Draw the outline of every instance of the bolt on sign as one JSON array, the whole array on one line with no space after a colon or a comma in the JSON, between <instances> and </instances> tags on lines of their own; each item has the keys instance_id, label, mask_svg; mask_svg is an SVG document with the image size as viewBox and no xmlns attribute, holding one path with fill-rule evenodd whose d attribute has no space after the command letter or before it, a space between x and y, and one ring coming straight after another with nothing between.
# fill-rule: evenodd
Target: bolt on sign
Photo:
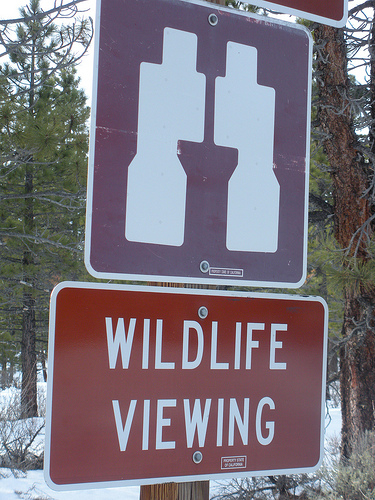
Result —
<instances>
[{"instance_id":1,"label":"bolt on sign","mask_svg":"<svg viewBox=\"0 0 375 500\"><path fill-rule=\"evenodd\" d=\"M52 293L49 341L49 365L45 471L47 484L58 490L154 483L172 481L228 478L239 476L300 473L313 471L320 465L323 451L325 380L326 375L327 307L322 298L301 296L151 287L110 285L68 282L58 285Z\"/></svg>"},{"instance_id":2,"label":"bolt on sign","mask_svg":"<svg viewBox=\"0 0 375 500\"><path fill-rule=\"evenodd\" d=\"M97 278L284 287L299 287L306 276L308 182L312 44L310 34L303 26L275 21L225 7L178 0L100 0L98 6L98 19L95 66L97 70L93 102L88 189L85 260L89 272Z\"/></svg>"},{"instance_id":3,"label":"bolt on sign","mask_svg":"<svg viewBox=\"0 0 375 500\"><path fill-rule=\"evenodd\" d=\"M271 1L263 0L255 0L254 4L260 7L276 10L278 12L289 14L307 19L312 21L321 23L335 27L343 27L346 23L348 15L348 0L275 0Z\"/></svg>"}]
</instances>

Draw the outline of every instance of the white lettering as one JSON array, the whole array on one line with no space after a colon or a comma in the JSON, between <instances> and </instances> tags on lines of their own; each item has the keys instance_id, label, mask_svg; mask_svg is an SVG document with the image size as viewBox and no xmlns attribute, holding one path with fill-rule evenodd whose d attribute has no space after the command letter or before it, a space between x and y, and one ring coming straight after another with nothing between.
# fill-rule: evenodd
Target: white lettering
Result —
<instances>
[{"instance_id":1,"label":"white lettering","mask_svg":"<svg viewBox=\"0 0 375 500\"><path fill-rule=\"evenodd\" d=\"M237 322L236 324L235 339L235 352L234 369L238 370L240 367L241 346L241 326L242 328L241 322Z\"/></svg>"},{"instance_id":2,"label":"white lettering","mask_svg":"<svg viewBox=\"0 0 375 500\"><path fill-rule=\"evenodd\" d=\"M251 369L252 353L252 349L255 348L259 348L259 341L252 340L252 336L253 330L264 330L266 324L262 323L247 323L247 331L246 352L246 369Z\"/></svg>"},{"instance_id":3,"label":"white lettering","mask_svg":"<svg viewBox=\"0 0 375 500\"><path fill-rule=\"evenodd\" d=\"M157 408L156 431L156 449L175 449L175 441L163 441L162 437L163 427L170 426L171 424L171 419L163 417L163 412L165 407L176 407L176 399L165 399L157 401Z\"/></svg>"},{"instance_id":4,"label":"white lettering","mask_svg":"<svg viewBox=\"0 0 375 500\"><path fill-rule=\"evenodd\" d=\"M261 399L258 405L256 415L256 433L258 442L262 445L269 445L272 441L274 436L274 432L275 424L273 421L267 421L265 424L266 429L269 431L267 437L263 437L262 432L261 423L263 407L267 404L271 410L275 410L275 404L273 400L269 397L265 397Z\"/></svg>"},{"instance_id":5,"label":"white lettering","mask_svg":"<svg viewBox=\"0 0 375 500\"><path fill-rule=\"evenodd\" d=\"M184 321L183 328L183 339L182 362L182 369L194 369L199 366L202 360L204 345L204 339L203 330L201 326L198 322L194 321ZM189 343L190 329L194 329L196 331L198 343L197 352L195 360L190 361L188 360L189 350Z\"/></svg>"},{"instance_id":6,"label":"white lettering","mask_svg":"<svg viewBox=\"0 0 375 500\"><path fill-rule=\"evenodd\" d=\"M276 331L287 331L288 325L286 324L271 324L271 336L270 357L270 363L269 368L272 370L286 370L287 366L286 363L276 362L275 359L275 353L276 349L282 349L282 342L276 340Z\"/></svg>"},{"instance_id":7,"label":"white lettering","mask_svg":"<svg viewBox=\"0 0 375 500\"><path fill-rule=\"evenodd\" d=\"M125 451L126 449L131 427L133 419L136 406L137 400L131 400L125 424L123 428L121 413L118 400L112 400L113 409L115 418L116 428L120 447L120 451Z\"/></svg>"},{"instance_id":8,"label":"white lettering","mask_svg":"<svg viewBox=\"0 0 375 500\"><path fill-rule=\"evenodd\" d=\"M224 408L224 399L220 398L218 400L218 404L217 425L217 445L218 447L222 446L223 442L223 428Z\"/></svg>"},{"instance_id":9,"label":"white lettering","mask_svg":"<svg viewBox=\"0 0 375 500\"><path fill-rule=\"evenodd\" d=\"M248 446L249 440L250 406L250 398L243 398L243 412L241 401L235 398L230 398L225 403L224 398L218 398L216 407L216 402L210 398L205 400L197 399L193 400L185 399L160 399L155 401L156 411L151 406L151 400L147 399L143 401L143 426L134 442L142 441L142 450L146 451L153 448L157 450L176 449L177 440L165 440L174 437L171 430L177 430L181 422L180 417L185 419L186 448L198 447L204 448L208 439L208 446L215 446L214 427L216 417L216 444L218 448L223 446L224 435L228 432L228 446L240 445ZM269 397L263 397L255 409L252 424L255 428L256 441L263 446L267 446L273 441L275 434L275 420L268 420L269 412L276 409L275 402ZM131 432L135 433L139 426L132 427L133 420L138 421L141 417L141 401L136 416L137 400L131 400L128 407L127 414L122 416L118 400L113 400L112 404L116 429L120 451L126 451L129 438ZM217 416L215 411L211 412L211 408L214 403ZM175 412L167 409L178 408ZM156 433L151 432L155 425ZM182 405L184 417L182 417ZM210 422L211 428L207 428Z\"/></svg>"},{"instance_id":10,"label":"white lettering","mask_svg":"<svg viewBox=\"0 0 375 500\"><path fill-rule=\"evenodd\" d=\"M211 404L211 399L206 399L203 416L202 413L200 399L195 399L192 416L190 410L190 402L188 399L184 399L184 408L185 422L187 445L188 448L192 448L194 440L195 433L197 430L198 437L198 441L199 447L204 447Z\"/></svg>"},{"instance_id":11,"label":"white lettering","mask_svg":"<svg viewBox=\"0 0 375 500\"><path fill-rule=\"evenodd\" d=\"M150 319L144 319L143 336L143 341L142 362L142 369L148 369L149 357L149 348L150 326Z\"/></svg>"},{"instance_id":12,"label":"white lettering","mask_svg":"<svg viewBox=\"0 0 375 500\"><path fill-rule=\"evenodd\" d=\"M213 369L229 369L229 363L223 362L217 362L217 345L218 337L217 339L218 333L218 322L214 321L212 323L211 350L211 364L210 368Z\"/></svg>"},{"instance_id":13,"label":"white lettering","mask_svg":"<svg viewBox=\"0 0 375 500\"><path fill-rule=\"evenodd\" d=\"M156 331L156 337L155 360L155 369L174 369L175 367L175 363L173 362L162 362L161 357L162 359L162 338L163 320L159 319L157 320Z\"/></svg>"},{"instance_id":14,"label":"white lettering","mask_svg":"<svg viewBox=\"0 0 375 500\"><path fill-rule=\"evenodd\" d=\"M150 400L144 400L143 415L143 424L142 445L142 450L148 450L149 442L149 432L150 410Z\"/></svg>"},{"instance_id":15,"label":"white lettering","mask_svg":"<svg viewBox=\"0 0 375 500\"><path fill-rule=\"evenodd\" d=\"M234 443L234 425L236 421L243 444L246 445L248 444L248 437L249 415L249 398L244 398L244 411L243 420L242 418L235 398L230 398L229 419L229 424L228 445L233 447Z\"/></svg>"},{"instance_id":16,"label":"white lettering","mask_svg":"<svg viewBox=\"0 0 375 500\"><path fill-rule=\"evenodd\" d=\"M210 370L227 370L231 369L238 370L243 369L252 370L254 350L258 349L263 353L269 347L269 370L287 370L287 362L276 361L279 356L277 350L283 349L283 342L277 338L280 332L287 332L288 324L270 323L270 336L269 345L263 334L259 340L254 340L254 331L265 332L266 323L247 323L246 338L246 347L242 334L242 322L236 322L234 335L232 334L233 347L229 349L224 347L227 343L219 345L218 330L218 321L212 321L211 331L210 364ZM123 369L129 369L130 359L132 352L135 336L136 318L130 318L126 329L124 318L118 318L117 325L112 317L105 317L107 343L109 366L112 370L116 368L120 354ZM143 336L141 370L146 370L150 368L150 353L155 351L155 369L165 369L174 370L176 366L175 361L167 361L162 358L174 357L176 350L169 345L170 333L168 331L163 345L163 319L156 319L156 325L155 344L151 338L151 321L148 317L143 322ZM173 333L182 340L182 360L181 369L186 370L193 370L200 366L208 346L203 328L199 322L191 320L183 320L182 332ZM230 362L219 361L217 357L226 356ZM264 359L263 354L260 359Z\"/></svg>"},{"instance_id":17,"label":"white lettering","mask_svg":"<svg viewBox=\"0 0 375 500\"><path fill-rule=\"evenodd\" d=\"M113 336L113 331L112 318L107 317L105 318L108 352L110 369L115 369L116 364L118 357L119 350L121 351L122 365L123 370L129 368L129 362L133 341L136 322L135 318L130 319L128 331L128 335L126 335L123 318L119 318L117 324L115 336Z\"/></svg>"}]
</instances>

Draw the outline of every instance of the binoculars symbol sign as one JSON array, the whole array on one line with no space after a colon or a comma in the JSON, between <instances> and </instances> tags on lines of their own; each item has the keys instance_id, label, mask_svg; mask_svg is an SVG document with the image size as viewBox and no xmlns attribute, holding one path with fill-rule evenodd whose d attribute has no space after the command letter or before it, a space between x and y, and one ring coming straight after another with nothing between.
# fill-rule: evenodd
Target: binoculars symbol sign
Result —
<instances>
[{"instance_id":1,"label":"binoculars symbol sign","mask_svg":"<svg viewBox=\"0 0 375 500\"><path fill-rule=\"evenodd\" d=\"M188 176L179 158L179 141L189 141L199 143L204 140L206 99L206 76L196 71L197 61L197 34L166 27L164 31L162 64L141 62L138 110L137 153L129 167L126 200L125 236L128 241L173 246L180 246L184 243L185 231ZM278 242L280 187L274 172L273 161L275 106L275 88L257 84L257 48L229 41L226 48L226 75L215 79L213 138L216 146L235 148L238 153L238 162L229 179L227 189L226 224L226 246L229 251L276 252Z\"/></svg>"}]
</instances>

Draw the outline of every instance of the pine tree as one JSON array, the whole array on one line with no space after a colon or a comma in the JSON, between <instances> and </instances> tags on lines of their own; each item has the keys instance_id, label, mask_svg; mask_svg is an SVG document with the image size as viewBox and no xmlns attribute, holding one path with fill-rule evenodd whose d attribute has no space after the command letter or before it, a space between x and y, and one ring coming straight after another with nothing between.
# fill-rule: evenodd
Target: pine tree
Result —
<instances>
[{"instance_id":1,"label":"pine tree","mask_svg":"<svg viewBox=\"0 0 375 500\"><path fill-rule=\"evenodd\" d=\"M75 68L78 57L72 50L78 42L85 49L90 40L91 25L84 21L67 27L51 22L51 16L44 13L38 0L30 0L29 5L21 10L22 22L17 23L14 40L8 39L5 48L11 61L3 65L0 73L1 95L0 112L0 195L2 200L0 212L0 244L2 303L1 310L2 330L13 335L15 343L20 346L20 358L22 370L21 417L37 416L37 360L40 352L42 362L46 344L49 294L54 285L62 279L78 278L81 268L84 228L84 208L88 134L86 124L89 114L84 93L80 90Z\"/></svg>"},{"instance_id":2,"label":"pine tree","mask_svg":"<svg viewBox=\"0 0 375 500\"><path fill-rule=\"evenodd\" d=\"M374 54L375 34L373 22L373 6L371 2L367 2L352 9L347 30L320 25L314 29L317 62L316 75L318 98L317 124L328 161L332 183L334 234L340 252L341 264L336 273L336 279L341 282L344 294L344 314L340 352L340 382L343 420L342 437L342 453L345 458L350 456L353 442L365 432L375 428L375 333L374 326L375 293L374 242L373 238L374 224L374 173L375 89ZM349 68L360 64L367 66L367 81L361 86L355 85L355 81L349 77ZM364 57L359 52L367 47Z\"/></svg>"}]
</instances>

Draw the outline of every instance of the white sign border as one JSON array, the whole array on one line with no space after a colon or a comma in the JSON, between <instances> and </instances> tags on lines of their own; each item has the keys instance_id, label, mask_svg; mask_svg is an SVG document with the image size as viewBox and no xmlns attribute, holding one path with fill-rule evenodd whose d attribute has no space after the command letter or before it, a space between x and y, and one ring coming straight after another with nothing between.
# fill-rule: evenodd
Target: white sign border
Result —
<instances>
[{"instance_id":1,"label":"white sign border","mask_svg":"<svg viewBox=\"0 0 375 500\"><path fill-rule=\"evenodd\" d=\"M81 282L62 282L54 288L51 295L50 306L49 338L47 394L44 466L44 480L52 490L61 491L83 490L97 488L136 486L169 482L179 482L226 479L237 477L301 474L314 472L322 465L324 454L325 389L327 370L328 311L328 306L323 298L315 296L278 294L274 293L264 293L216 290L134 285L124 285ZM179 476L155 478L84 483L78 483L62 485L55 484L50 477L50 458L52 419L53 378L56 310L56 301L59 292L66 288L77 288L140 292L149 292L167 294L196 295L247 298L265 298L277 300L298 300L306 302L320 302L324 309L324 323L321 404L320 449L320 456L316 465L308 468L299 468L240 472L239 470L206 475Z\"/></svg>"},{"instance_id":2,"label":"white sign border","mask_svg":"<svg viewBox=\"0 0 375 500\"><path fill-rule=\"evenodd\" d=\"M93 204L94 164L95 152L96 122L99 58L101 0L96 0L96 15L94 49L94 63L90 130L89 153L87 189L85 238L84 260L86 268L90 275L98 279L123 280L139 281L184 283L197 284L208 284L234 286L245 286L273 288L286 288L293 289L301 287L305 282L307 274L308 217L309 189L310 157L311 112L313 40L310 32L305 26L280 20L270 19L262 16L214 4L209 4L205 1L195 0L177 0L181 2L194 4L218 10L226 10L232 14L254 18L264 23L271 23L291 29L304 31L308 35L309 45L309 56L308 67L310 68L307 85L307 112L306 135L306 166L304 212L303 251L302 276L298 282L294 282L255 280L245 280L241 278L210 278L206 275L201 277L193 277L156 275L108 272L98 272L92 266L90 261L91 249L91 235Z\"/></svg>"}]
</instances>

